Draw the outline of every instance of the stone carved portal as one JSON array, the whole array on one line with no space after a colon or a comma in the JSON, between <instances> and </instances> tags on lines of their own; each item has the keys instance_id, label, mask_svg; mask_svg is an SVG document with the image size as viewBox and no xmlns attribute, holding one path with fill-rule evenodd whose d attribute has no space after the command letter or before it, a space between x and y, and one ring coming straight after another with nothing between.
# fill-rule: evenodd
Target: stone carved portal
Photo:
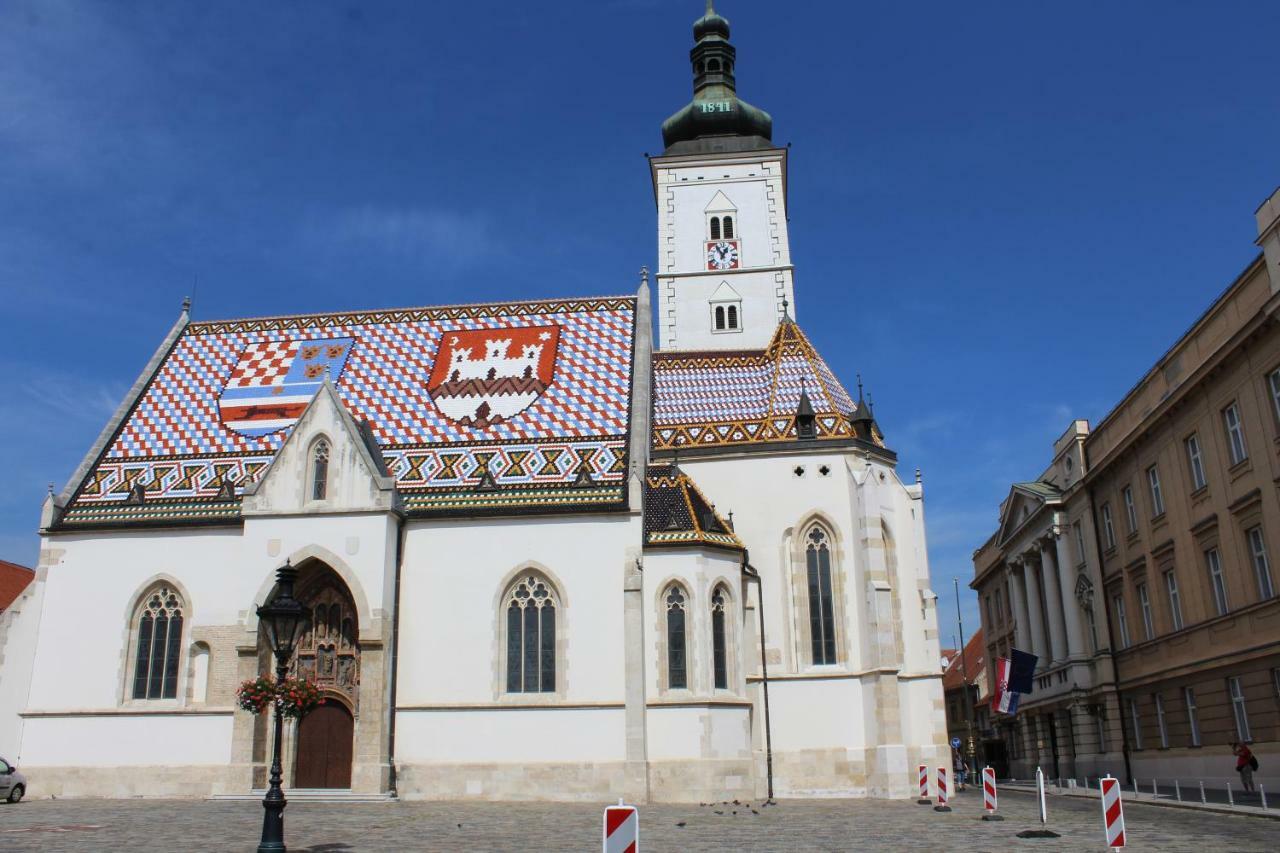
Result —
<instances>
[{"instance_id":1,"label":"stone carved portal","mask_svg":"<svg viewBox=\"0 0 1280 853\"><path fill-rule=\"evenodd\" d=\"M354 713L358 712L359 665L358 625L355 607L343 581L328 567L321 567L305 578L299 587L298 598L311 611L312 623L301 639L291 665L291 675L314 681L328 700L338 699Z\"/></svg>"},{"instance_id":2,"label":"stone carved portal","mask_svg":"<svg viewBox=\"0 0 1280 853\"><path fill-rule=\"evenodd\" d=\"M353 600L344 581L326 565L316 563L303 569L296 596L311 613L311 625L301 638L290 666L292 676L305 678L316 683L326 702L298 723L294 785L300 788L349 788L351 784L355 716L359 708L360 654L358 639L358 619Z\"/></svg>"}]
</instances>

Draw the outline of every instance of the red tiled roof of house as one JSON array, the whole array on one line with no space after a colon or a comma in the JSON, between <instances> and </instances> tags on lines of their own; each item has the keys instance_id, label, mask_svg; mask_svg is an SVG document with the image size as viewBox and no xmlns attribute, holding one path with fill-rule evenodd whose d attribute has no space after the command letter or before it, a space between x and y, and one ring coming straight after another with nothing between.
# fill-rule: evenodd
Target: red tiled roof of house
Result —
<instances>
[{"instance_id":1,"label":"red tiled roof of house","mask_svg":"<svg viewBox=\"0 0 1280 853\"><path fill-rule=\"evenodd\" d=\"M943 677L943 683L944 691L961 688L964 682L966 670L969 682L973 684L979 683L979 674L983 671L985 650L982 630L977 630L965 645L963 659L959 654L955 654Z\"/></svg>"},{"instance_id":2,"label":"red tiled roof of house","mask_svg":"<svg viewBox=\"0 0 1280 853\"><path fill-rule=\"evenodd\" d=\"M0 611L6 610L34 578L34 571L21 565L0 559Z\"/></svg>"}]
</instances>

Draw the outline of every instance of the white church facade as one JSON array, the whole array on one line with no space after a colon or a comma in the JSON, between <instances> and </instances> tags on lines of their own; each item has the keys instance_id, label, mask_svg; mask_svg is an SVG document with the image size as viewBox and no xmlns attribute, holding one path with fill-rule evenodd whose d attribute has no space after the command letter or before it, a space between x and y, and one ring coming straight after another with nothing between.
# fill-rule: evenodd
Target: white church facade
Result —
<instances>
[{"instance_id":1,"label":"white church facade","mask_svg":"<svg viewBox=\"0 0 1280 853\"><path fill-rule=\"evenodd\" d=\"M922 485L904 480L866 403L850 395L798 325L787 225L786 149L773 146L770 116L737 98L728 22L712 11L695 23L694 100L663 125L665 152L650 159L659 221L654 306L647 280L631 295L200 322L184 311L64 490L44 503L37 580L11 618L0 680L15 659L30 662L26 700L0 731L0 749L20 763L36 796L239 795L266 787L269 719L236 709L236 686L269 668L254 609L272 596L275 569L287 560L300 569L298 592L313 619L291 667L320 686L327 702L285 731L285 785L407 798L674 801L776 796L905 796L914 793L914 766L948 762L937 624L926 553Z\"/></svg>"}]
</instances>

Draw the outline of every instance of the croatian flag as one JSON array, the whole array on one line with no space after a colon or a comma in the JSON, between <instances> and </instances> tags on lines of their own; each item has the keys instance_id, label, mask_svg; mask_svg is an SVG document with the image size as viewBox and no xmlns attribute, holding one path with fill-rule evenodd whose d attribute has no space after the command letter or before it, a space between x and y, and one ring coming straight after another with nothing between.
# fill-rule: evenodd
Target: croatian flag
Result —
<instances>
[{"instance_id":1,"label":"croatian flag","mask_svg":"<svg viewBox=\"0 0 1280 853\"><path fill-rule=\"evenodd\" d=\"M332 381L337 382L355 339L346 337L303 340L261 341L250 345L240 354L238 361L222 390L219 402L221 421L232 430L246 436L263 436L291 426L301 415L328 373Z\"/></svg>"},{"instance_id":2,"label":"croatian flag","mask_svg":"<svg viewBox=\"0 0 1280 853\"><path fill-rule=\"evenodd\" d=\"M1012 663L1010 659L1001 658L997 660L996 671L996 681L993 699L993 706L997 712L1012 715L1016 714L1017 707L1020 694L1009 689L1009 682L1012 671Z\"/></svg>"}]
</instances>

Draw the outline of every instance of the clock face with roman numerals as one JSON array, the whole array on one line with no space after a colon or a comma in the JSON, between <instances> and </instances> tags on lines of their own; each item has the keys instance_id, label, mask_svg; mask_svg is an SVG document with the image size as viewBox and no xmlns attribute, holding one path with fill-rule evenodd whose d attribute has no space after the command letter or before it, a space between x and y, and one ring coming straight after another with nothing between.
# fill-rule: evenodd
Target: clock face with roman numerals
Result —
<instances>
[{"instance_id":1,"label":"clock face with roman numerals","mask_svg":"<svg viewBox=\"0 0 1280 853\"><path fill-rule=\"evenodd\" d=\"M707 248L706 257L708 270L722 270L735 269L739 267L739 248L736 240L707 241Z\"/></svg>"}]
</instances>

